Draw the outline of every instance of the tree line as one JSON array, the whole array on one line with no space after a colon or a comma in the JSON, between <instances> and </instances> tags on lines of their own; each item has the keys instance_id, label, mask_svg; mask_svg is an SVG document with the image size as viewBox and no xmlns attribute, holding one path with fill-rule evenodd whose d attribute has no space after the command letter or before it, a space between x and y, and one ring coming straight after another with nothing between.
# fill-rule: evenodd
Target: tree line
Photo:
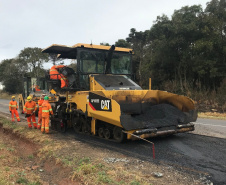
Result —
<instances>
[{"instance_id":1,"label":"tree line","mask_svg":"<svg viewBox=\"0 0 226 185\"><path fill-rule=\"evenodd\" d=\"M43 64L48 62L52 62L54 65L61 61L61 59L58 59L56 54L46 54L41 52L42 50L41 48L35 47L33 48L29 47L22 50L21 50L18 56L12 59L6 59L1 61L0 66L0 81L4 86L4 90L9 93L13 94L18 93L22 93L23 89L23 78L27 76L32 77L44 77L47 72L44 68Z\"/></svg>"},{"instance_id":2,"label":"tree line","mask_svg":"<svg viewBox=\"0 0 226 185\"><path fill-rule=\"evenodd\" d=\"M165 15L158 16L149 30L142 31L138 31L134 28L131 29L127 38L116 41L114 46L131 48L134 50L133 63L133 68L136 78L137 83L146 89L148 86L148 80L151 76L154 89L170 90L180 94L186 94L191 89L199 91L212 90L216 90L221 87L226 85L226 0L213 0L208 2L206 8L202 9L201 5L185 6L178 10L175 10L171 18ZM11 93L18 93L21 89L21 80L19 83L19 77L23 77L26 72L35 77L44 74L43 63L50 61L55 61L57 57L41 53L41 48L24 48L16 58L3 60L0 64L0 80L5 86L5 90ZM107 43L100 43L104 45L110 45Z\"/></svg>"},{"instance_id":3,"label":"tree line","mask_svg":"<svg viewBox=\"0 0 226 185\"><path fill-rule=\"evenodd\" d=\"M134 62L134 71L136 74L136 79L141 86L148 87L148 78L152 77L154 87L159 89L163 88L166 83L177 83L177 90L183 93L187 88L200 89L217 89L226 77L226 0L213 0L208 2L204 11L200 5L186 6L174 11L171 19L165 15L159 16L157 18L150 30L141 31L137 31L133 27L130 31L129 35L125 40L121 39L116 42L116 46L127 47L132 47L135 53Z\"/></svg>"}]
</instances>

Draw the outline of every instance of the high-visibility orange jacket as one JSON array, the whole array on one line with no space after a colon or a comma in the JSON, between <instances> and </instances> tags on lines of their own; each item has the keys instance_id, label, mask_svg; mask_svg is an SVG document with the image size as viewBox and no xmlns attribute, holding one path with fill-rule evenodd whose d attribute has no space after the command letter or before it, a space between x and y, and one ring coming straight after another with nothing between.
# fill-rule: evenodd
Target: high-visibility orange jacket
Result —
<instances>
[{"instance_id":1,"label":"high-visibility orange jacket","mask_svg":"<svg viewBox=\"0 0 226 185\"><path fill-rule=\"evenodd\" d=\"M10 101L9 104L9 111L18 109L18 105L16 101Z\"/></svg>"},{"instance_id":2,"label":"high-visibility orange jacket","mask_svg":"<svg viewBox=\"0 0 226 185\"><path fill-rule=\"evenodd\" d=\"M58 69L65 67L65 65L55 65L51 67L50 71L49 75L50 73L50 79L59 79L60 75L61 76L59 72L58 73Z\"/></svg>"},{"instance_id":3,"label":"high-visibility orange jacket","mask_svg":"<svg viewBox=\"0 0 226 185\"><path fill-rule=\"evenodd\" d=\"M39 86L37 84L35 87L35 91L41 91Z\"/></svg>"},{"instance_id":4,"label":"high-visibility orange jacket","mask_svg":"<svg viewBox=\"0 0 226 185\"><path fill-rule=\"evenodd\" d=\"M61 80L61 88L69 86L68 85L68 81L67 77L62 74L61 75L58 71L58 69L65 67L65 65L56 65L52 66L49 73L50 75L50 79L57 79Z\"/></svg>"},{"instance_id":5,"label":"high-visibility orange jacket","mask_svg":"<svg viewBox=\"0 0 226 185\"><path fill-rule=\"evenodd\" d=\"M49 100L44 100L43 104L42 105L42 117L49 117L49 113L53 114L52 108L48 101Z\"/></svg>"},{"instance_id":6,"label":"high-visibility orange jacket","mask_svg":"<svg viewBox=\"0 0 226 185\"><path fill-rule=\"evenodd\" d=\"M32 114L33 112L37 110L37 106L35 102L33 101L27 101L24 106L24 112L28 114Z\"/></svg>"},{"instance_id":7,"label":"high-visibility orange jacket","mask_svg":"<svg viewBox=\"0 0 226 185\"><path fill-rule=\"evenodd\" d=\"M42 113L42 105L44 101L45 100L40 99L42 100L38 100L39 112L39 114Z\"/></svg>"}]
</instances>

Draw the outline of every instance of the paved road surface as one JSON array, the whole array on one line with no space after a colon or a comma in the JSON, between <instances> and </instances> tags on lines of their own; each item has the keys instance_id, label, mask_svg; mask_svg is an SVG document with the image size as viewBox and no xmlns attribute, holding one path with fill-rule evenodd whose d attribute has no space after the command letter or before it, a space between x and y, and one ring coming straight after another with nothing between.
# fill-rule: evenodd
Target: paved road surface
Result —
<instances>
[{"instance_id":1,"label":"paved road surface","mask_svg":"<svg viewBox=\"0 0 226 185\"><path fill-rule=\"evenodd\" d=\"M195 131L193 133L201 135L211 136L215 137L224 138L226 139L226 120L222 120L204 119L198 118L198 120L194 123L195 125Z\"/></svg>"},{"instance_id":2,"label":"paved road surface","mask_svg":"<svg viewBox=\"0 0 226 185\"><path fill-rule=\"evenodd\" d=\"M0 99L0 111L3 112L8 112L9 110L9 101L11 100Z\"/></svg>"},{"instance_id":3,"label":"paved road surface","mask_svg":"<svg viewBox=\"0 0 226 185\"><path fill-rule=\"evenodd\" d=\"M215 184L220 185L226 185L226 139L217 137L207 136L189 133L183 133L168 137L156 138L148 139L155 143L156 158L155 162L159 163L158 162L166 164L196 175L201 177L202 176L208 177L209 180ZM105 148L138 158L145 161L153 161L152 156L152 146L148 143L144 141L132 141L121 144L111 142L95 137L77 133L74 137L78 140L89 143L94 146L100 147L105 143ZM204 182L208 182L205 179Z\"/></svg>"},{"instance_id":4,"label":"paved road surface","mask_svg":"<svg viewBox=\"0 0 226 185\"><path fill-rule=\"evenodd\" d=\"M222 185L226 183L226 120L201 119L199 118L195 124L195 131L191 133L178 134L174 136L169 137L157 138L149 139L155 143L156 153L156 158L155 162L161 162L168 165L184 170L191 173L202 174L202 175L206 174L210 175L209 179L216 184ZM76 135L72 130L69 135L77 140L81 140L97 147L104 147L110 150L118 151L122 153L148 161L153 161L152 156L152 152L150 144L143 141L139 141L127 142L123 144L116 143L102 139L96 137L78 133ZM9 100L4 100L0 99L0 112L8 112L8 106Z\"/></svg>"}]
</instances>

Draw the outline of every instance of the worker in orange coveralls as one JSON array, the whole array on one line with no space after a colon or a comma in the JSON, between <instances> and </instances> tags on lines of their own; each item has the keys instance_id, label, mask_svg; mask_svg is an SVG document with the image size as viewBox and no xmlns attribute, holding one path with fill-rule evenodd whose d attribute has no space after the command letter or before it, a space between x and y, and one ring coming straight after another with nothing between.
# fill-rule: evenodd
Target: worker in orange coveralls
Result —
<instances>
[{"instance_id":1,"label":"worker in orange coveralls","mask_svg":"<svg viewBox=\"0 0 226 185\"><path fill-rule=\"evenodd\" d=\"M53 66L52 66L49 73L50 75L50 79L57 79L61 80L61 88L67 87L68 85L68 81L66 77L62 74L59 73L59 69L63 68L64 67L66 66L64 65L55 65Z\"/></svg>"},{"instance_id":2,"label":"worker in orange coveralls","mask_svg":"<svg viewBox=\"0 0 226 185\"><path fill-rule=\"evenodd\" d=\"M17 108L18 110L18 105L16 101L15 100L15 96L12 96L12 101L9 102L9 110L11 114L12 120L13 123L15 121L14 117L14 113L16 117L18 122L20 122L19 114L18 113Z\"/></svg>"},{"instance_id":3,"label":"worker in orange coveralls","mask_svg":"<svg viewBox=\"0 0 226 185\"><path fill-rule=\"evenodd\" d=\"M38 114L38 124L37 129L41 129L42 119L42 105L44 101L45 94L42 94L40 98L40 100L38 100L39 111Z\"/></svg>"},{"instance_id":4,"label":"worker in orange coveralls","mask_svg":"<svg viewBox=\"0 0 226 185\"><path fill-rule=\"evenodd\" d=\"M27 117L28 127L31 128L32 128L31 121L32 118L33 125L36 130L37 128L37 127L35 115L35 111L37 110L37 106L35 102L31 100L33 99L31 98L33 97L29 96L27 97L27 101L24 106L24 113L26 113L26 116L24 117Z\"/></svg>"},{"instance_id":5,"label":"worker in orange coveralls","mask_svg":"<svg viewBox=\"0 0 226 185\"><path fill-rule=\"evenodd\" d=\"M39 86L37 85L35 85L34 89L35 87L35 91L41 91Z\"/></svg>"},{"instance_id":6,"label":"worker in orange coveralls","mask_svg":"<svg viewBox=\"0 0 226 185\"><path fill-rule=\"evenodd\" d=\"M52 107L51 106L49 102L47 101L49 100L48 96L45 96L44 99L44 101L42 105L42 121L41 132L44 133L44 132L48 134L49 132L49 118L50 114L53 115Z\"/></svg>"}]
</instances>

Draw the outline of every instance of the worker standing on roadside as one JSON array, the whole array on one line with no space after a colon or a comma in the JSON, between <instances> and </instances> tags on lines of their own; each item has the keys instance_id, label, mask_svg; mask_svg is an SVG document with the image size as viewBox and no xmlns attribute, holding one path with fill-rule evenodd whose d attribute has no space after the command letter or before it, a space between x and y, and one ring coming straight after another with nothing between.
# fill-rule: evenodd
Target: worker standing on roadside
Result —
<instances>
[{"instance_id":1,"label":"worker standing on roadside","mask_svg":"<svg viewBox=\"0 0 226 185\"><path fill-rule=\"evenodd\" d=\"M48 134L49 132L49 118L50 114L53 115L52 107L51 106L49 102L48 103L49 98L50 97L46 96L44 97L44 101L42 105L42 121L41 132L44 133L44 132Z\"/></svg>"},{"instance_id":2,"label":"worker standing on roadside","mask_svg":"<svg viewBox=\"0 0 226 185\"><path fill-rule=\"evenodd\" d=\"M39 111L38 114L38 124L37 129L41 129L42 119L42 105L44 101L45 94L42 94L40 98L40 100L38 100Z\"/></svg>"},{"instance_id":3,"label":"worker standing on roadside","mask_svg":"<svg viewBox=\"0 0 226 185\"><path fill-rule=\"evenodd\" d=\"M68 79L64 75L59 73L59 69L63 68L64 67L66 66L64 65L56 65L52 66L49 73L50 75L50 79L57 79L61 80L61 88L67 87L68 85Z\"/></svg>"},{"instance_id":4,"label":"worker standing on roadside","mask_svg":"<svg viewBox=\"0 0 226 185\"><path fill-rule=\"evenodd\" d=\"M12 96L12 99L9 103L9 110L11 114L12 122L16 121L15 120L14 117L14 113L16 117L18 122L20 122L19 114L18 113L17 108L18 110L18 105L16 101L15 100L15 96Z\"/></svg>"},{"instance_id":5,"label":"worker standing on roadside","mask_svg":"<svg viewBox=\"0 0 226 185\"><path fill-rule=\"evenodd\" d=\"M27 101L24 106L24 113L26 113L26 116L24 117L27 117L28 127L31 128L32 128L31 121L32 118L33 125L36 130L37 128L36 120L35 116L35 112L37 108L37 106L35 102L31 100L33 99L31 98L33 97L29 96L27 97Z\"/></svg>"}]
</instances>

